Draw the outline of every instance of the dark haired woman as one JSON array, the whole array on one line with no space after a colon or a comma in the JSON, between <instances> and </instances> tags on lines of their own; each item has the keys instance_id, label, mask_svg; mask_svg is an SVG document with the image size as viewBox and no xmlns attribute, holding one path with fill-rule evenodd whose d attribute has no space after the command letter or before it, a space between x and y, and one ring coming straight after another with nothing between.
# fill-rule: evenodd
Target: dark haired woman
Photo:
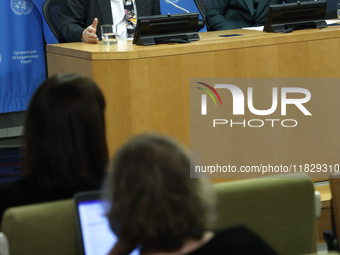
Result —
<instances>
[{"instance_id":1,"label":"dark haired woman","mask_svg":"<svg viewBox=\"0 0 340 255\"><path fill-rule=\"evenodd\" d=\"M124 145L116 154L110 166L109 176L107 177L104 189L104 198L108 201L106 209L111 228L119 240L108 255L121 255L126 254L139 247L141 254L185 255L228 254L256 254L263 255L277 253L254 233L245 227L238 226L215 232L207 229L213 216L214 195L207 179L195 178L190 178L190 161L189 154L176 142L170 138L155 134L146 134L135 137Z\"/></svg>"},{"instance_id":2,"label":"dark haired woman","mask_svg":"<svg viewBox=\"0 0 340 255\"><path fill-rule=\"evenodd\" d=\"M7 208L15 206L48 201L71 198L75 192L87 190L98 189L102 182L108 162L108 152L106 143L104 113L105 101L101 91L93 81L86 77L74 74L59 74L48 79L39 86L32 98L28 107L24 128L24 147L22 171L22 178L16 182L0 185L0 219Z\"/></svg>"}]
</instances>

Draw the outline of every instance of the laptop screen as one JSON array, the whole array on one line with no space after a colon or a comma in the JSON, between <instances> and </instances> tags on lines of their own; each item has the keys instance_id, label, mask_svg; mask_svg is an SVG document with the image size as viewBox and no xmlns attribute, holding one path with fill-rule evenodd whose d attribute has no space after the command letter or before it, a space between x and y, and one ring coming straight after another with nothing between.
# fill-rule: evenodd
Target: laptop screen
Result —
<instances>
[{"instance_id":1,"label":"laptop screen","mask_svg":"<svg viewBox=\"0 0 340 255\"><path fill-rule=\"evenodd\" d=\"M117 241L117 238L110 228L108 220L104 213L104 209L102 203L100 199L100 191L89 192L77 193L74 198L75 204L75 208L77 228L77 233L80 245L81 254L88 255L107 255ZM135 250L129 255L139 255L139 250Z\"/></svg>"}]
</instances>

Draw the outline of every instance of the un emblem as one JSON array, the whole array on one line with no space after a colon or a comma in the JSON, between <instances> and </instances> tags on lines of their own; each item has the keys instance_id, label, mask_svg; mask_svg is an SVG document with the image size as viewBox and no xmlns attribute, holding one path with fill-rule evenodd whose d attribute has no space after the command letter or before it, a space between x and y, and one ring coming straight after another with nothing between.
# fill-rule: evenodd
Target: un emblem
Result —
<instances>
[{"instance_id":1,"label":"un emblem","mask_svg":"<svg viewBox=\"0 0 340 255\"><path fill-rule=\"evenodd\" d=\"M32 4L31 0L11 0L11 8L13 12L17 15L27 15L31 12L33 8L33 2Z\"/></svg>"}]
</instances>

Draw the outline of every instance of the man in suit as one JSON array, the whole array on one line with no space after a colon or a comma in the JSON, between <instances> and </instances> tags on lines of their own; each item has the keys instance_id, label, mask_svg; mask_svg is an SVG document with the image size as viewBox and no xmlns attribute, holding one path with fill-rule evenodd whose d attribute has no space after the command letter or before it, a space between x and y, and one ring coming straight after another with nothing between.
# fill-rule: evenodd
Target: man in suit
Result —
<instances>
[{"instance_id":1,"label":"man in suit","mask_svg":"<svg viewBox=\"0 0 340 255\"><path fill-rule=\"evenodd\" d=\"M123 28L126 34L126 25L127 20L126 13L123 2L124 1L132 2L137 15L141 16L160 15L160 4L159 0L65 0L65 1L60 10L60 29L59 33L60 37L60 42L75 42L82 41L90 43L98 43L98 38L101 38L100 26L104 24L118 24L117 33L124 34Z\"/></svg>"},{"instance_id":2,"label":"man in suit","mask_svg":"<svg viewBox=\"0 0 340 255\"><path fill-rule=\"evenodd\" d=\"M275 4L281 4L285 1L279 0L213 0L207 12L207 22L210 30L222 30L235 29L245 27L260 26L264 25L269 7L270 5ZM296 2L296 0L285 0L286 3Z\"/></svg>"}]
</instances>

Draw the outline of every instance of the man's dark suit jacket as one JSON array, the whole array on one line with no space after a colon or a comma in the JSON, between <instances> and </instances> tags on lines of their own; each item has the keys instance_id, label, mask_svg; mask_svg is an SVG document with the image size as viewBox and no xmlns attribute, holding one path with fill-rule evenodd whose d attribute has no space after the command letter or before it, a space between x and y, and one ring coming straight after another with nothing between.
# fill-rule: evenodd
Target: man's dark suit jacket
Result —
<instances>
[{"instance_id":1,"label":"man's dark suit jacket","mask_svg":"<svg viewBox=\"0 0 340 255\"><path fill-rule=\"evenodd\" d=\"M210 30L222 30L235 29L245 27L260 26L264 25L269 8L269 5L276 4L282 4L283 2L282 0L259 0L258 3L257 9L254 8L254 0L212 0L211 6L209 8L207 14L207 22ZM296 2L296 0L286 0L285 2L288 3Z\"/></svg>"},{"instance_id":2,"label":"man's dark suit jacket","mask_svg":"<svg viewBox=\"0 0 340 255\"><path fill-rule=\"evenodd\" d=\"M111 7L110 0L66 0L64 5L61 7L59 23L60 27L59 35L60 37L60 42L77 42L81 41L83 30L87 27L92 24L94 18L98 18L97 33L98 38L101 38L101 32L100 26L104 24L113 24ZM160 11L160 4L159 0L136 0L137 13L139 17L142 16L157 15L161 14Z\"/></svg>"}]
</instances>

